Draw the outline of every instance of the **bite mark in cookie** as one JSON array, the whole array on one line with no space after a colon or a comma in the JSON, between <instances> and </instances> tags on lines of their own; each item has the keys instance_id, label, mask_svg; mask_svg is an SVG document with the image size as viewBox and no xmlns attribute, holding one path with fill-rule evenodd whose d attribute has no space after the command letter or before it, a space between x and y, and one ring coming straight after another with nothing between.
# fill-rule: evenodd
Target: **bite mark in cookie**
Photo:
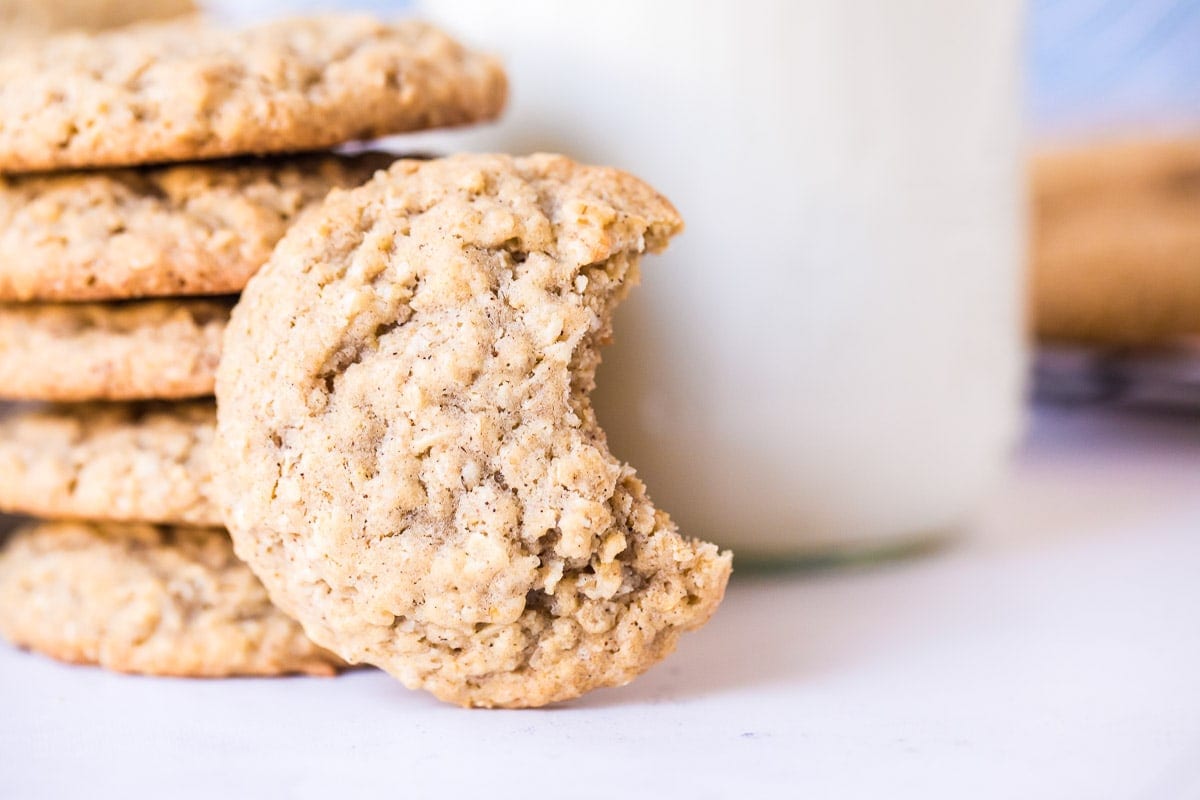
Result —
<instances>
[{"instance_id":1,"label":"bite mark in cookie","mask_svg":"<svg viewBox=\"0 0 1200 800\"><path fill-rule=\"evenodd\" d=\"M610 455L588 399L614 307L636 279L640 254L660 250L683 225L674 207L644 183L617 170L580 166L560 156L460 156L423 163L402 161L357 190L333 193L322 208L293 228L249 286L231 320L218 377L219 449L234 543L283 609L300 620L314 640L353 662L369 662L446 700L469 706L539 706L628 681L671 652L680 634L704 624L721 600L730 571L730 554L680 535L667 514L654 507L632 468Z\"/></svg>"}]
</instances>

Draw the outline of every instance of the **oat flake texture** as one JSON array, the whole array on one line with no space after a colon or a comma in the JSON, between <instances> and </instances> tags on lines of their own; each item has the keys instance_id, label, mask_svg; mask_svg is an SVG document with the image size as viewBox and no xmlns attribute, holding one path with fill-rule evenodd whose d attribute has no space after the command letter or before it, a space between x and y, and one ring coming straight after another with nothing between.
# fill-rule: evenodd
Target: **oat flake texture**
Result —
<instances>
[{"instance_id":1,"label":"oat flake texture","mask_svg":"<svg viewBox=\"0 0 1200 800\"><path fill-rule=\"evenodd\" d=\"M0 419L0 511L56 519L79 519L212 526L223 524L214 475L215 411L211 400L173 403L102 403L20 409Z\"/></svg>"},{"instance_id":2,"label":"oat flake texture","mask_svg":"<svg viewBox=\"0 0 1200 800\"><path fill-rule=\"evenodd\" d=\"M305 210L320 203L332 187L354 188L395 159L379 152L356 156L312 155L260 159L246 158L182 165L0 177L0 301L76 301L235 293L264 262L291 223Z\"/></svg>"},{"instance_id":3,"label":"oat flake texture","mask_svg":"<svg viewBox=\"0 0 1200 800\"><path fill-rule=\"evenodd\" d=\"M195 13L198 9L192 0L0 0L0 47L8 48L31 42L52 34L70 30L96 31L128 25L139 21L160 20Z\"/></svg>"},{"instance_id":4,"label":"oat flake texture","mask_svg":"<svg viewBox=\"0 0 1200 800\"><path fill-rule=\"evenodd\" d=\"M131 525L58 522L33 524L15 532L0 550L0 633L16 644L67 662L95 664L120 672L195 677L300 673L331 675L345 664L307 639L299 625L272 606L259 580L235 557L227 534L222 530Z\"/></svg>"},{"instance_id":5,"label":"oat flake texture","mask_svg":"<svg viewBox=\"0 0 1200 800\"><path fill-rule=\"evenodd\" d=\"M81 167L117 166L316 149L403 132L486 121L498 115L506 100L506 80L498 61L466 49L432 26L413 20L387 24L356 14L278 20L236 32L194 21L149 23L104 33L63 35L0 55L0 172L26 172Z\"/></svg>"},{"instance_id":6,"label":"oat flake texture","mask_svg":"<svg viewBox=\"0 0 1200 800\"><path fill-rule=\"evenodd\" d=\"M263 581L276 604L299 620L314 640L352 662L368 662L445 700L468 706L531 707L575 697L594 688L624 684L672 651L680 633L702 626L722 599L732 558L710 544L683 538L665 513L654 508L634 471L611 456L588 399L613 309L636 278L640 254L660 250L683 225L672 205L639 180L618 171L577 165L564 157L468 155L427 162L401 161L357 190L333 192L322 208L290 230L264 269L252 279L229 324L218 379L218 450L235 547Z\"/></svg>"},{"instance_id":7,"label":"oat flake texture","mask_svg":"<svg viewBox=\"0 0 1200 800\"><path fill-rule=\"evenodd\" d=\"M106 400L159 400L193 398L212 395L224 329L233 303L232 299L179 299L116 303L0 303L0 399L75 402Z\"/></svg>"}]
</instances>

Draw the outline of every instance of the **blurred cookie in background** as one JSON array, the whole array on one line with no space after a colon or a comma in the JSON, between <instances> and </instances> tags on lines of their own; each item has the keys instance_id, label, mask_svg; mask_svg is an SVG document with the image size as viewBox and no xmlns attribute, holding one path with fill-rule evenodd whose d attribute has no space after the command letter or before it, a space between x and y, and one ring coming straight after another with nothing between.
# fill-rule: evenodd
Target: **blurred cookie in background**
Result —
<instances>
[{"instance_id":1,"label":"blurred cookie in background","mask_svg":"<svg viewBox=\"0 0 1200 800\"><path fill-rule=\"evenodd\" d=\"M1200 4L1192 0L1036 0L1031 4L1027 32L1027 123L1037 147L1032 172L1031 316L1038 340L1033 372L1035 398L1056 403L1112 403L1193 411L1200 408L1200 70L1196 44L1200 37Z\"/></svg>"},{"instance_id":2,"label":"blurred cookie in background","mask_svg":"<svg viewBox=\"0 0 1200 800\"><path fill-rule=\"evenodd\" d=\"M1034 159L1032 170L1032 307L1036 335L1043 341L1131 347L1165 343L1200 333L1200 141L1200 137L1083 145L1044 151Z\"/></svg>"},{"instance_id":3,"label":"blurred cookie in background","mask_svg":"<svg viewBox=\"0 0 1200 800\"><path fill-rule=\"evenodd\" d=\"M0 0L0 46L8 46L59 32L74 31L95 31L124 26L138 21L167 19L197 12L198 8L193 0Z\"/></svg>"}]
</instances>

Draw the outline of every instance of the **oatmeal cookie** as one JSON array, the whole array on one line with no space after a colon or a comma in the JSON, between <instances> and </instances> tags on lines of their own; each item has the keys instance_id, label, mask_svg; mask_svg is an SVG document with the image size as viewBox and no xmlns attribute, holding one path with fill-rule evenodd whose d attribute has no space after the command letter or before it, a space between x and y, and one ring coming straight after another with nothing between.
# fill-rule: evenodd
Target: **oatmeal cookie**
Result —
<instances>
[{"instance_id":1,"label":"oatmeal cookie","mask_svg":"<svg viewBox=\"0 0 1200 800\"><path fill-rule=\"evenodd\" d=\"M1035 330L1042 340L1113 346L1159 345L1182 337L1200 335L1200 138L1109 143L1040 153L1033 163L1032 300Z\"/></svg>"},{"instance_id":2,"label":"oatmeal cookie","mask_svg":"<svg viewBox=\"0 0 1200 800\"><path fill-rule=\"evenodd\" d=\"M40 304L0 304L0 399L75 402L99 400L142 400L190 398L212 395L223 332L234 300L178 299L122 303Z\"/></svg>"},{"instance_id":3,"label":"oatmeal cookie","mask_svg":"<svg viewBox=\"0 0 1200 800\"><path fill-rule=\"evenodd\" d=\"M378 665L409 685L466 706L538 706L629 681L672 651L680 634L703 625L723 597L732 558L713 545L682 537L667 514L655 508L632 468L611 456L589 401L600 347L609 337L612 311L636 277L641 253L661 250L683 224L674 208L646 184L617 170L581 166L559 156L465 155L427 162L401 161L357 190L333 192L322 207L290 230L264 269L251 280L230 322L217 381L219 450L234 543L281 608L301 621L311 638L349 660Z\"/></svg>"},{"instance_id":4,"label":"oatmeal cookie","mask_svg":"<svg viewBox=\"0 0 1200 800\"><path fill-rule=\"evenodd\" d=\"M166 404L102 404L21 409L0 420L0 511L41 517L216 526L222 525L221 507L215 495L213 441L215 433L215 412L211 401Z\"/></svg>"},{"instance_id":5,"label":"oatmeal cookie","mask_svg":"<svg viewBox=\"0 0 1200 800\"><path fill-rule=\"evenodd\" d=\"M332 187L356 187L395 158L379 152L357 156L319 155L258 159L247 158L204 164L0 177L0 301L91 301L167 296L227 294L240 291L296 217L322 200Z\"/></svg>"},{"instance_id":6,"label":"oatmeal cookie","mask_svg":"<svg viewBox=\"0 0 1200 800\"><path fill-rule=\"evenodd\" d=\"M0 552L0 632L13 643L70 663L94 664L120 672L195 677L260 676L296 673L331 676L345 663L307 639L299 625L272 606L262 585L234 553L224 530L133 525L58 522L29 525L15 532Z\"/></svg>"},{"instance_id":7,"label":"oatmeal cookie","mask_svg":"<svg viewBox=\"0 0 1200 800\"><path fill-rule=\"evenodd\" d=\"M318 149L398 133L486 121L499 115L506 98L506 77L496 60L465 48L434 27L414 19L388 24L361 15L333 15L273 21L243 30L227 30L194 20L139 25L104 33L62 35L0 57L0 173L132 165Z\"/></svg>"}]
</instances>

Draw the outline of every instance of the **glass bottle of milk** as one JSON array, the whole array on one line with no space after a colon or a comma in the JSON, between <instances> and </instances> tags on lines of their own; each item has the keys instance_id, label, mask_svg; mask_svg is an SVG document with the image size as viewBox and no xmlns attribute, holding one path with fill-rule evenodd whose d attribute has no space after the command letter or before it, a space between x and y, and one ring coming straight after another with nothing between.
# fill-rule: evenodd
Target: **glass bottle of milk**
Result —
<instances>
[{"instance_id":1,"label":"glass bottle of milk","mask_svg":"<svg viewBox=\"0 0 1200 800\"><path fill-rule=\"evenodd\" d=\"M428 0L421 10L468 42L501 54L511 74L512 106L499 127L439 139L441 149L563 152L583 161L620 166L649 181L675 203L689 226L664 255L644 260L642 283L617 314L614 346L605 351L595 401L615 455L635 465L659 506L669 511L684 532L730 545L741 558L806 558L894 549L960 530L999 476L1019 427L1024 363L1022 314L1023 208L1019 106L1021 4L1015 0L610 0L602 4L537 0Z\"/></svg>"}]
</instances>

